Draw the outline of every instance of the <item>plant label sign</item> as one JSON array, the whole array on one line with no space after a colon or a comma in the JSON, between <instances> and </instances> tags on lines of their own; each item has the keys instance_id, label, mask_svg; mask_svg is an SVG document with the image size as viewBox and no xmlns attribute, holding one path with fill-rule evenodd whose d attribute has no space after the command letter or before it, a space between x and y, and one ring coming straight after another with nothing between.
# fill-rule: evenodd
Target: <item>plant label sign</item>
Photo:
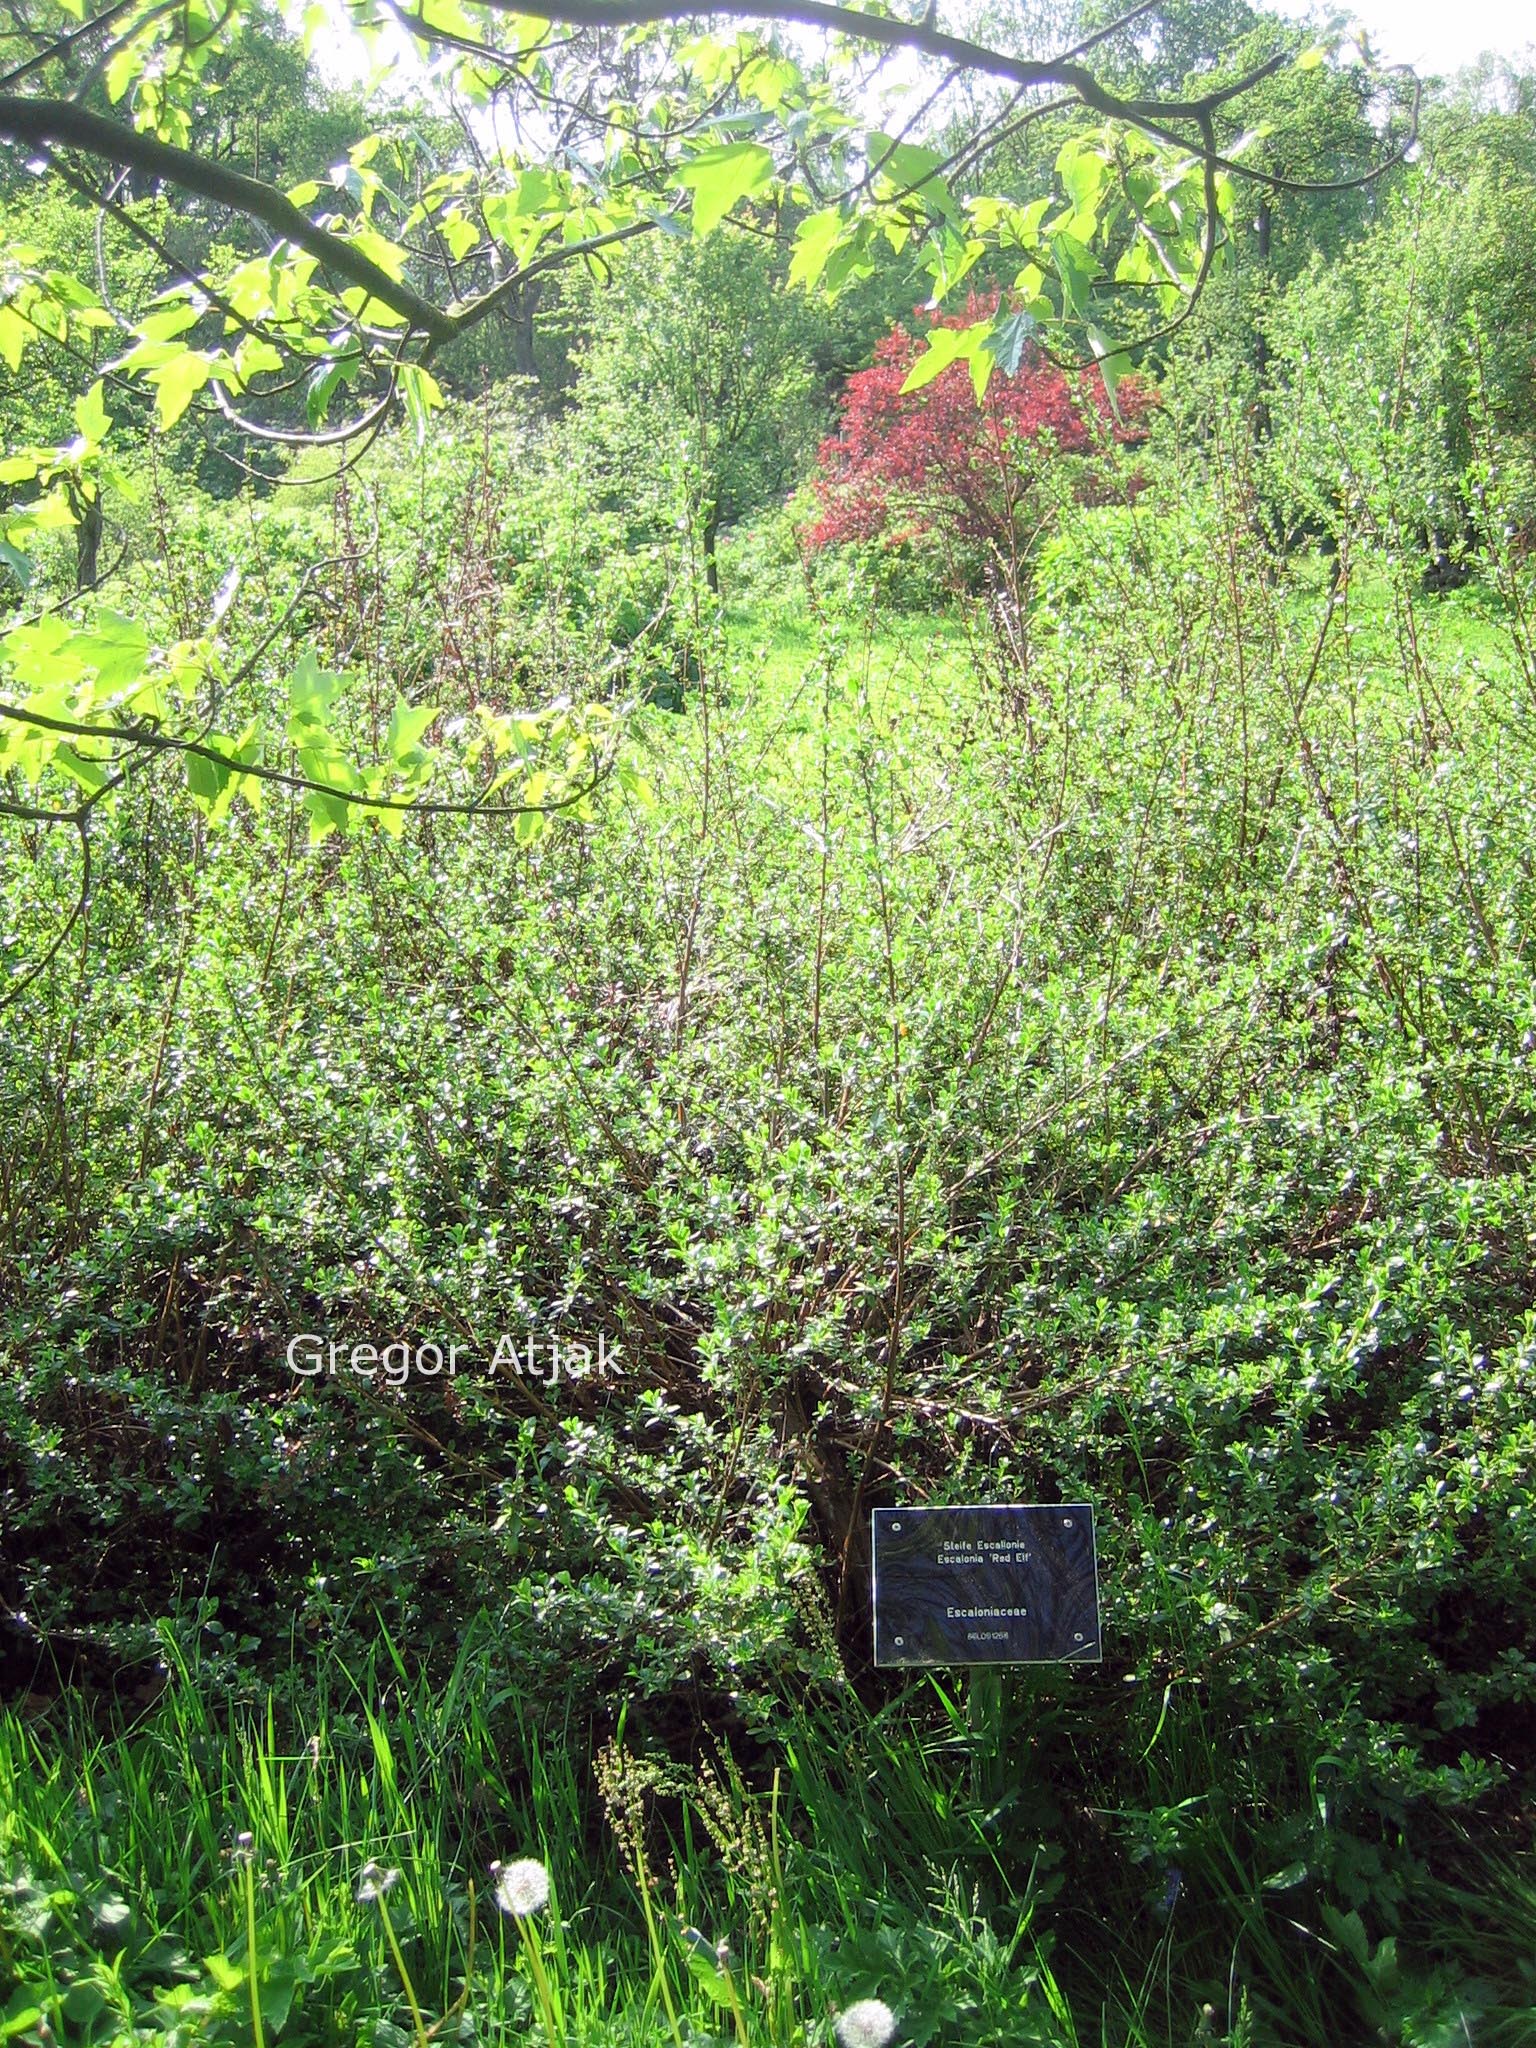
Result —
<instances>
[{"instance_id":1,"label":"plant label sign","mask_svg":"<svg viewBox=\"0 0 1536 2048\"><path fill-rule=\"evenodd\" d=\"M1008 1505L874 1510L872 1520L874 1642L876 1667L1102 1661L1093 1507L1071 1502L1060 1506Z\"/></svg>"}]
</instances>

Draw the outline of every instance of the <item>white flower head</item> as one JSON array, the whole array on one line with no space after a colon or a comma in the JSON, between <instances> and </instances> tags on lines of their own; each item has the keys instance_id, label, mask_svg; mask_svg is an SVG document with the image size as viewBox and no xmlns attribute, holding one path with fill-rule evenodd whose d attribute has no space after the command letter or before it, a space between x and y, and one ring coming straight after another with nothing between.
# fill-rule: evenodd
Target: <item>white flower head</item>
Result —
<instances>
[{"instance_id":1,"label":"white flower head","mask_svg":"<svg viewBox=\"0 0 1536 2048\"><path fill-rule=\"evenodd\" d=\"M884 2002L877 1999L864 1999L856 2002L847 2008L837 2020L835 2031L840 2048L886 2048L895 2035L897 2022L894 2013Z\"/></svg>"},{"instance_id":2,"label":"white flower head","mask_svg":"<svg viewBox=\"0 0 1536 2048\"><path fill-rule=\"evenodd\" d=\"M492 1868L498 1905L503 1912L520 1919L536 1914L547 1906L550 1896L550 1881L547 1867L538 1859L524 1858L505 1864L494 1864Z\"/></svg>"},{"instance_id":3,"label":"white flower head","mask_svg":"<svg viewBox=\"0 0 1536 2048\"><path fill-rule=\"evenodd\" d=\"M360 1874L356 1896L359 1903L372 1903L382 1898L400 1881L401 1873L398 1868L385 1868L375 1861L369 1861Z\"/></svg>"}]
</instances>

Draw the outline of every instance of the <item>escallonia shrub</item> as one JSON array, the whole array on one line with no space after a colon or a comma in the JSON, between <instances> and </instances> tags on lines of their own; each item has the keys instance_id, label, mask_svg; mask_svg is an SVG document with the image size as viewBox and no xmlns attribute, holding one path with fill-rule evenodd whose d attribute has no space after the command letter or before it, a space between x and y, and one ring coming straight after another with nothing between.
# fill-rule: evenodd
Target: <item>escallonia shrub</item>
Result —
<instances>
[{"instance_id":1,"label":"escallonia shrub","mask_svg":"<svg viewBox=\"0 0 1536 2048\"><path fill-rule=\"evenodd\" d=\"M821 443L814 493L817 514L803 532L810 551L850 543L937 543L957 586L977 582L988 564L1017 567L1029 556L1055 502L1100 503L1115 490L1115 448L1145 441L1147 415L1157 402L1156 387L1137 375L1121 377L1113 403L1099 370L1068 371L1049 361L1035 345L1024 344L1011 370L999 359L978 400L973 361L960 354L920 385L911 375L939 332L965 333L999 312L999 298L973 295L963 314L929 316L926 335L898 326L876 346L873 364L849 378L841 399L839 430Z\"/></svg>"}]
</instances>

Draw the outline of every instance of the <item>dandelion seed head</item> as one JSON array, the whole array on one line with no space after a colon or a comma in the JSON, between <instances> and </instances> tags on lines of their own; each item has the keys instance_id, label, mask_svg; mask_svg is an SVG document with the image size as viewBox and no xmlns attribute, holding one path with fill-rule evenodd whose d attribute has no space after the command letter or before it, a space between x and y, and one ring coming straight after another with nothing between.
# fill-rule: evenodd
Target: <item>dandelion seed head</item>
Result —
<instances>
[{"instance_id":1,"label":"dandelion seed head","mask_svg":"<svg viewBox=\"0 0 1536 2048\"><path fill-rule=\"evenodd\" d=\"M836 2022L835 2032L841 2048L887 2048L896 2031L896 2017L884 2002L877 1999L864 1999L856 2002L845 2010Z\"/></svg>"},{"instance_id":2,"label":"dandelion seed head","mask_svg":"<svg viewBox=\"0 0 1536 2048\"><path fill-rule=\"evenodd\" d=\"M524 1858L505 1864L492 1865L497 1903L501 1910L515 1918L529 1917L547 1907L550 1895L550 1882L547 1867L538 1859Z\"/></svg>"},{"instance_id":3,"label":"dandelion seed head","mask_svg":"<svg viewBox=\"0 0 1536 2048\"><path fill-rule=\"evenodd\" d=\"M385 1868L375 1861L369 1861L360 1874L356 1897L360 1903L373 1903L385 1896L400 1881L401 1873L398 1868Z\"/></svg>"}]
</instances>

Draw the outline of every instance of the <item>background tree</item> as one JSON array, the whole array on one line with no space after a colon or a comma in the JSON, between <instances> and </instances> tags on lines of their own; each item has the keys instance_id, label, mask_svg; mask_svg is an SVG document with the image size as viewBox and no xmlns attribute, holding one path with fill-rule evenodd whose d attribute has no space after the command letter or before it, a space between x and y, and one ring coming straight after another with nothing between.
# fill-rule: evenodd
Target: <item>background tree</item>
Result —
<instances>
[{"instance_id":1,"label":"background tree","mask_svg":"<svg viewBox=\"0 0 1536 2048\"><path fill-rule=\"evenodd\" d=\"M1516 543L1536 529L1536 144L1521 116L1445 109L1428 122L1421 159L1403 178L1364 238L1339 262L1315 265L1272 303L1265 324L1289 395L1284 414L1289 430L1266 470L1267 486L1297 524L1334 533L1363 497L1395 506L1394 522L1410 553L1425 550L1440 581L1465 575L1470 550ZM1503 453L1495 474L1487 474L1487 451L1496 439Z\"/></svg>"},{"instance_id":2,"label":"background tree","mask_svg":"<svg viewBox=\"0 0 1536 2048\"><path fill-rule=\"evenodd\" d=\"M838 432L821 443L816 490L823 510L807 534L812 547L929 532L959 546L956 563L979 557L998 570L1027 560L1046 509L1041 486L1046 469L1075 457L1088 459L1071 471L1078 497L1092 497L1104 482L1092 459L1142 437L1142 422L1155 394L1139 378L1121 380L1116 414L1096 373L1069 374L1030 348L1015 367L992 376L978 402L969 366L956 361L914 389L911 375L923 356L923 339L899 328L880 343L873 366L850 379L841 404ZM940 332L962 330L966 315L935 321Z\"/></svg>"},{"instance_id":3,"label":"background tree","mask_svg":"<svg viewBox=\"0 0 1536 2048\"><path fill-rule=\"evenodd\" d=\"M828 323L806 296L786 289L783 256L762 231L717 236L702 243L657 238L616 264L610 281L583 295L587 338L579 351L579 407L592 451L616 494L635 499L665 471L685 479L683 494L710 591L719 589L718 542L721 528L787 491L800 479L819 427L812 359Z\"/></svg>"}]
</instances>

